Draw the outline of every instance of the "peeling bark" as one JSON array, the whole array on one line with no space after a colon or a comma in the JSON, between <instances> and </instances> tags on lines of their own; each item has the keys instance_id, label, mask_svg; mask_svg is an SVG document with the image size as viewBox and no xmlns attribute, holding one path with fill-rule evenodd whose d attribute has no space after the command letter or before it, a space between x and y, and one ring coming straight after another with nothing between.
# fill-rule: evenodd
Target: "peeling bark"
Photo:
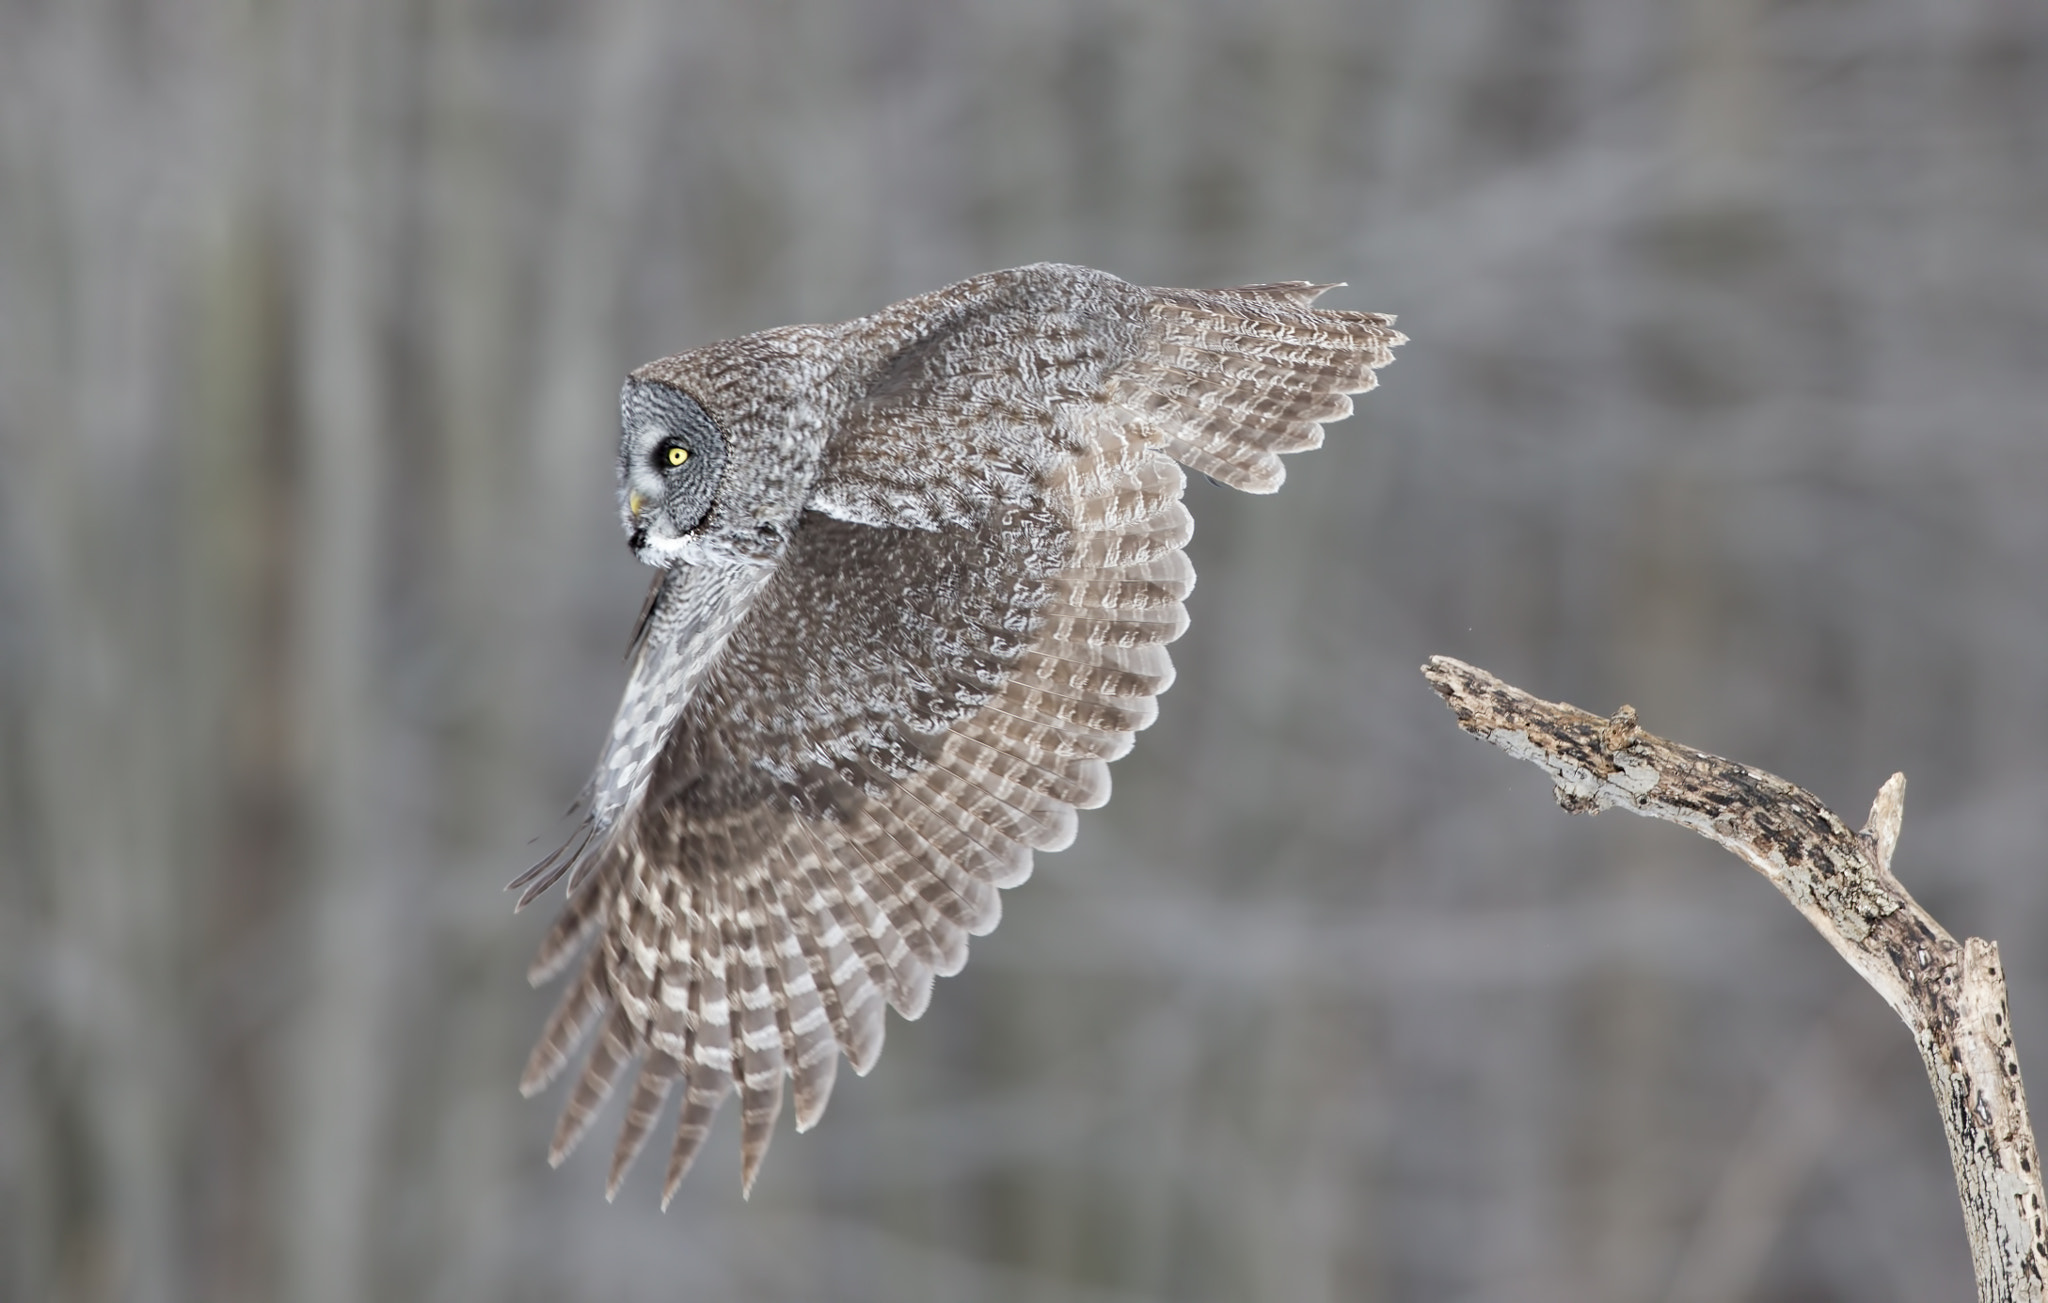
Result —
<instances>
[{"instance_id":1,"label":"peeling bark","mask_svg":"<svg viewBox=\"0 0 2048 1303\"><path fill-rule=\"evenodd\" d=\"M1941 1111L1957 1182L1981 1303L2047 1299L2048 1238L2044 1238L2039 1163L2011 1032L1997 944L1973 937L1960 944L1912 898L1889 870L1902 816L1905 778L1897 773L1880 790L1864 828L1854 832L1812 794L1770 774L1645 733L1629 705L1607 718L1531 696L1464 662L1438 655L1423 670L1465 731L1547 771L1562 809L1578 814L1616 808L1681 824L1729 849L1769 879L1897 1013L1913 1033Z\"/></svg>"}]
</instances>

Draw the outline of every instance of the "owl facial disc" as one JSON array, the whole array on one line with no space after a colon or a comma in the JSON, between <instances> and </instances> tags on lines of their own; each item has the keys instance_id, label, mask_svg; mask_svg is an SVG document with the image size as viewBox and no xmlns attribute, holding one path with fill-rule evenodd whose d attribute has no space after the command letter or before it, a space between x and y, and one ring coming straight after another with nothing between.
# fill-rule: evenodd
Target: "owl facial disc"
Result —
<instances>
[{"instance_id":1,"label":"owl facial disc","mask_svg":"<svg viewBox=\"0 0 2048 1303\"><path fill-rule=\"evenodd\" d=\"M700 532L711 509L726 455L725 438L703 408L687 394L665 383L628 379L621 392L620 483L621 523L637 558L664 568L702 551Z\"/></svg>"}]
</instances>

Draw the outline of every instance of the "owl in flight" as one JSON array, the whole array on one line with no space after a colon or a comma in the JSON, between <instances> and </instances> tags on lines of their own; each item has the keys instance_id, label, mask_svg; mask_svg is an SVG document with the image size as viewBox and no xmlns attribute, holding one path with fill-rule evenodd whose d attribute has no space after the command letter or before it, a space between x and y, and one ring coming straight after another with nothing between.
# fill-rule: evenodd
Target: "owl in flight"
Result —
<instances>
[{"instance_id":1,"label":"owl in flight","mask_svg":"<svg viewBox=\"0 0 2048 1303\"><path fill-rule=\"evenodd\" d=\"M569 845L515 881L522 907L566 875L566 900L528 975L537 984L577 964L521 1079L528 1096L547 1086L594 1027L597 1035L553 1137L551 1162L566 1157L629 1066L638 1068L608 1180L613 1195L672 1092L682 1094L663 1198L672 1197L729 1092L740 1096L744 1188L751 1189L791 1080L799 1132L820 1119L842 1054L864 1074L883 1046L885 1004L912 1020L1000 915L999 891L1028 877L1034 851L1067 847L1080 810L1108 800L1108 767L1154 719L1193 582L1182 466L1249 493L1272 493L1285 476L1279 455L1314 448L1403 340L1388 316L1311 307L1326 286L1289 282L1219 290L1148 289L1084 267L1042 264L975 277L844 324L778 328L649 363L631 374L621 394L620 507L632 551L658 570L635 634L627 685Z\"/></svg>"}]
</instances>

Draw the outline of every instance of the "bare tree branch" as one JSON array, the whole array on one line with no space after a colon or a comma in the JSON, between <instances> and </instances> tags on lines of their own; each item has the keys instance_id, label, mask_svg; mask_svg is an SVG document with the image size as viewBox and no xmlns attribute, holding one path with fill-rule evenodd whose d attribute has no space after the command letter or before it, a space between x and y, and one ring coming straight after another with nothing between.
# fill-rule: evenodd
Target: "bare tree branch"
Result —
<instances>
[{"instance_id":1,"label":"bare tree branch","mask_svg":"<svg viewBox=\"0 0 2048 1303\"><path fill-rule=\"evenodd\" d=\"M1466 663L1438 655L1423 670L1467 732L1549 772L1561 807L1577 814L1616 808L1681 824L1731 850L1771 881L1899 1015L1913 1033L1943 1117L1982 1303L2048 1299L2039 1161L2010 1030L2004 981L1995 943L1973 937L1960 944L1918 905L1889 870L1902 816L1905 776L1896 773L1880 790L1863 830L1853 832L1815 796L1773 775L1647 734L1625 704L1610 718L1537 699Z\"/></svg>"}]
</instances>

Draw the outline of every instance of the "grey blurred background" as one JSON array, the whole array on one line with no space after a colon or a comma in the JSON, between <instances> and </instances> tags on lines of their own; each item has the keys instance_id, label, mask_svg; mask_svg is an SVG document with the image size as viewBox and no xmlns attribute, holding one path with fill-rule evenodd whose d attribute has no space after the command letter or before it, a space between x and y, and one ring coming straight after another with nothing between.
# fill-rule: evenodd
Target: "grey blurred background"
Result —
<instances>
[{"instance_id":1,"label":"grey blurred background","mask_svg":"<svg viewBox=\"0 0 2048 1303\"><path fill-rule=\"evenodd\" d=\"M974 0L595 0L5 0L0 5L0 1296L24 1300L1675 1300L1964 1300L1969 1265L1936 1115L1906 1033L1764 882L1675 828L1559 814L1537 774L1461 737L1415 670L1429 652L1457 653L1524 685L1786 774L1857 820L1888 772L1912 777L1898 873L1953 930L2003 942L2023 1064L2048 1088L2048 9L2028 0ZM1116 770L1118 799L1008 899L1008 919L861 1081L844 1076L822 1129L778 1140L751 1203L740 1202L733 1112L670 1213L656 1212L658 1161L603 1202L604 1139L548 1172L553 1106L512 1088L550 999L521 980L547 909L513 917L500 886L555 837L607 723L643 578L618 537L610 482L618 377L645 358L786 321L841 319L976 271L1044 258L1088 263L1149 284L1345 279L1332 304L1397 312L1415 342L1275 500L1191 484L1200 586L1160 722Z\"/></svg>"}]
</instances>

